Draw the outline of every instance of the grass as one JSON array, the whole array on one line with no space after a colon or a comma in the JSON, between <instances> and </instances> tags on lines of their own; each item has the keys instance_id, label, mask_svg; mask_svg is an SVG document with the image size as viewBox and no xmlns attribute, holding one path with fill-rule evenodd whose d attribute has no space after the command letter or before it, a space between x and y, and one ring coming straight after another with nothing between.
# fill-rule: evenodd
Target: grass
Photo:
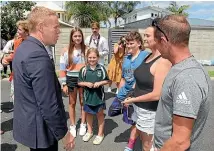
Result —
<instances>
[{"instance_id":1,"label":"grass","mask_svg":"<svg viewBox=\"0 0 214 151\"><path fill-rule=\"evenodd\" d=\"M208 71L210 77L214 77L214 71Z\"/></svg>"}]
</instances>

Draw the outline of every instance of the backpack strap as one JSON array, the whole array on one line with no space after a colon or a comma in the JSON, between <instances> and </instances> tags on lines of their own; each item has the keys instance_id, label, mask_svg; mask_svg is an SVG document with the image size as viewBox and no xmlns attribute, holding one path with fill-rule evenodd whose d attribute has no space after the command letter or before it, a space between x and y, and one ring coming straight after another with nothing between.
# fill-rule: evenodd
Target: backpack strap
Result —
<instances>
[{"instance_id":1,"label":"backpack strap","mask_svg":"<svg viewBox=\"0 0 214 151\"><path fill-rule=\"evenodd\" d=\"M105 79L106 75L106 73L104 67L101 65L100 64L103 75L103 81Z\"/></svg>"},{"instance_id":2,"label":"backpack strap","mask_svg":"<svg viewBox=\"0 0 214 151\"><path fill-rule=\"evenodd\" d=\"M82 69L82 76L85 81L86 78L86 73L87 69L86 66Z\"/></svg>"}]
</instances>

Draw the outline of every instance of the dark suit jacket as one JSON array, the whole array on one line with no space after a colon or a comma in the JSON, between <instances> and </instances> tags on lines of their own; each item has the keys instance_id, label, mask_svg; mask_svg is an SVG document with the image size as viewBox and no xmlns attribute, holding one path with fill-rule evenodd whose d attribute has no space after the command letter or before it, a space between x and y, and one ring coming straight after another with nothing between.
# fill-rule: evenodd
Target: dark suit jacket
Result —
<instances>
[{"instance_id":1,"label":"dark suit jacket","mask_svg":"<svg viewBox=\"0 0 214 151\"><path fill-rule=\"evenodd\" d=\"M50 58L44 46L40 41L33 37L29 36L26 40L21 43L16 52L13 60L14 82L14 110L13 129L13 133L14 139L22 144L27 146L31 148L46 148L53 144L55 140L59 140L64 137L67 131L67 122L62 97L60 85L57 77L55 72L55 68L53 63Z\"/></svg>"}]
</instances>

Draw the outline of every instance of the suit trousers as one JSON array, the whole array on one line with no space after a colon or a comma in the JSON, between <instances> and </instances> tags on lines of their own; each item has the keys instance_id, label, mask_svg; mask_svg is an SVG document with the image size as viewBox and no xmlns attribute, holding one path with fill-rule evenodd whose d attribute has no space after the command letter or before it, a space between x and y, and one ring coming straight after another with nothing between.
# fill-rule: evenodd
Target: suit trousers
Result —
<instances>
[{"instance_id":1,"label":"suit trousers","mask_svg":"<svg viewBox=\"0 0 214 151\"><path fill-rule=\"evenodd\" d=\"M30 148L30 151L58 151L58 141L55 141L54 144L47 148L40 148L34 149Z\"/></svg>"}]
</instances>

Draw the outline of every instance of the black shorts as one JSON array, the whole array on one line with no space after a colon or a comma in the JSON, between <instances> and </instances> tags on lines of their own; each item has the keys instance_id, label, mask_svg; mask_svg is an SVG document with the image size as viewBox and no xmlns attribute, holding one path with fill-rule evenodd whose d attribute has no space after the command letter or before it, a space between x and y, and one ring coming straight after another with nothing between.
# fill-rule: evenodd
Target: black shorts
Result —
<instances>
[{"instance_id":1,"label":"black shorts","mask_svg":"<svg viewBox=\"0 0 214 151\"><path fill-rule=\"evenodd\" d=\"M74 90L74 88L80 88L80 86L78 86L78 77L76 77L66 76L66 83L68 87L68 91L71 92L75 91Z\"/></svg>"}]
</instances>

